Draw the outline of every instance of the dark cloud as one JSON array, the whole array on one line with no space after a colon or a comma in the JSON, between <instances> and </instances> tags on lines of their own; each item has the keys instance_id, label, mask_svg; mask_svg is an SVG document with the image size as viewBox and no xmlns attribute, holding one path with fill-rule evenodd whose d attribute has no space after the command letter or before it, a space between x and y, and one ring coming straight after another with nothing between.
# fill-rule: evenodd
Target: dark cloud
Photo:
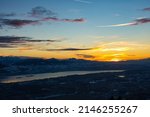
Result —
<instances>
[{"instance_id":1,"label":"dark cloud","mask_svg":"<svg viewBox=\"0 0 150 117\"><path fill-rule=\"evenodd\" d=\"M48 42L59 42L62 40L33 40L32 38L28 37L24 37L10 36L0 36L0 48L11 48L9 47L13 48L11 47L17 47L19 45L28 45L29 43L33 43Z\"/></svg>"},{"instance_id":2,"label":"dark cloud","mask_svg":"<svg viewBox=\"0 0 150 117\"><path fill-rule=\"evenodd\" d=\"M34 25L39 24L39 21L37 20L28 20L14 19L0 19L0 25L1 27L5 26L9 26L17 28L27 25Z\"/></svg>"},{"instance_id":3,"label":"dark cloud","mask_svg":"<svg viewBox=\"0 0 150 117\"><path fill-rule=\"evenodd\" d=\"M65 22L77 22L75 23L85 22L86 20L82 18L76 19L61 19L54 17L46 17L48 18L43 18L42 21L52 21Z\"/></svg>"},{"instance_id":4,"label":"dark cloud","mask_svg":"<svg viewBox=\"0 0 150 117\"><path fill-rule=\"evenodd\" d=\"M146 23L150 23L150 18L139 18L141 19L136 19L135 22L134 26L135 25L137 25Z\"/></svg>"},{"instance_id":5,"label":"dark cloud","mask_svg":"<svg viewBox=\"0 0 150 117\"><path fill-rule=\"evenodd\" d=\"M4 17L17 16L15 13L0 13L0 28L3 29L3 27L7 26L9 27L18 28L28 25L35 25L40 24L44 22L51 21L66 22L77 22L75 23L85 22L85 19L83 18L70 19L64 18L64 19L56 17L56 13L54 13L54 12L43 7L38 6L38 7L33 8L28 14L30 14L30 16L38 18L36 19L38 20L33 19L35 20L31 19L12 19L6 18ZM24 16L26 16L25 14Z\"/></svg>"},{"instance_id":6,"label":"dark cloud","mask_svg":"<svg viewBox=\"0 0 150 117\"><path fill-rule=\"evenodd\" d=\"M150 11L150 7L146 7L148 8L144 8L143 11Z\"/></svg>"},{"instance_id":7,"label":"dark cloud","mask_svg":"<svg viewBox=\"0 0 150 117\"><path fill-rule=\"evenodd\" d=\"M92 50L94 48L63 48L61 49L48 49L45 51L81 51L88 50Z\"/></svg>"},{"instance_id":8,"label":"dark cloud","mask_svg":"<svg viewBox=\"0 0 150 117\"><path fill-rule=\"evenodd\" d=\"M85 22L85 19L81 18L77 19L64 19L61 21L70 22Z\"/></svg>"},{"instance_id":9,"label":"dark cloud","mask_svg":"<svg viewBox=\"0 0 150 117\"><path fill-rule=\"evenodd\" d=\"M13 48L17 46L19 44L25 43L25 40L31 39L27 37L22 37L8 36L0 36L0 48Z\"/></svg>"},{"instance_id":10,"label":"dark cloud","mask_svg":"<svg viewBox=\"0 0 150 117\"><path fill-rule=\"evenodd\" d=\"M61 42L61 40L26 40L26 42Z\"/></svg>"},{"instance_id":11,"label":"dark cloud","mask_svg":"<svg viewBox=\"0 0 150 117\"><path fill-rule=\"evenodd\" d=\"M95 56L84 54L75 54L79 57L86 58L95 58Z\"/></svg>"},{"instance_id":12,"label":"dark cloud","mask_svg":"<svg viewBox=\"0 0 150 117\"><path fill-rule=\"evenodd\" d=\"M47 17L54 16L57 14L52 11L40 6L38 6L33 8L32 8L31 12L28 13L33 17Z\"/></svg>"},{"instance_id":13,"label":"dark cloud","mask_svg":"<svg viewBox=\"0 0 150 117\"><path fill-rule=\"evenodd\" d=\"M44 18L41 20L28 20L14 19L0 19L0 27L3 28L4 26L8 26L16 28L18 28L28 25L35 25L39 24L43 22L49 21L53 21L66 22L78 22L76 23L80 22L84 22L86 20L81 18L82 19L63 19L48 17L50 18Z\"/></svg>"},{"instance_id":14,"label":"dark cloud","mask_svg":"<svg viewBox=\"0 0 150 117\"><path fill-rule=\"evenodd\" d=\"M32 38L27 37L23 37L9 36L0 36L0 43L19 43L23 41L31 39Z\"/></svg>"}]
</instances>

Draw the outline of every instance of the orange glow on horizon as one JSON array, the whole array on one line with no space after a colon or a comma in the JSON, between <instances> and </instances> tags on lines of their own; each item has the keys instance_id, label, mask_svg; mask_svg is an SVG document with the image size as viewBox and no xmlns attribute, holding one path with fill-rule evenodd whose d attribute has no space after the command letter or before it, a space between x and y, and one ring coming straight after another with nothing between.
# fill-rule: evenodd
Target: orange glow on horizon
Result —
<instances>
[{"instance_id":1,"label":"orange glow on horizon","mask_svg":"<svg viewBox=\"0 0 150 117\"><path fill-rule=\"evenodd\" d=\"M45 46L43 47L42 45L41 47L36 45L37 46L19 46L21 47L11 49L7 48L1 48L0 51L0 55L3 56L22 56L35 57L49 59L49 58L64 59L73 58L89 60L98 61L110 61L116 62L130 60L136 60L141 59L150 58L150 53L147 52L150 50L150 46L147 44L141 44L126 42L114 42L112 43L107 43L97 46L95 44L95 47L88 47L92 49L86 50L80 50L62 51L48 51L44 50ZM70 48L67 46L63 47L61 48ZM79 48L83 48L81 47L76 47ZM83 56L78 56L78 55L82 55ZM52 48L54 48L53 46Z\"/></svg>"},{"instance_id":2,"label":"orange glow on horizon","mask_svg":"<svg viewBox=\"0 0 150 117\"><path fill-rule=\"evenodd\" d=\"M118 58L114 58L109 61L115 62L118 62L122 60Z\"/></svg>"}]
</instances>

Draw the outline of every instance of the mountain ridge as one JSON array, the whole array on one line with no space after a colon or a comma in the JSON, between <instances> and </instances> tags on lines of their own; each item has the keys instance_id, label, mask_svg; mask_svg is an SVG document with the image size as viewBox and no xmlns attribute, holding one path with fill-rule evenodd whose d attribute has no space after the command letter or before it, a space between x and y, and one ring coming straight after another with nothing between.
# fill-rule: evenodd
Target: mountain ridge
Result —
<instances>
[{"instance_id":1,"label":"mountain ridge","mask_svg":"<svg viewBox=\"0 0 150 117\"><path fill-rule=\"evenodd\" d=\"M143 70L150 69L150 58L138 60L133 60L116 62L112 62L94 61L79 59L74 58L64 59L58 59L54 58L48 59L39 58L31 57L13 57L9 56L7 57L0 57L0 74L3 75L10 75L27 74L31 74L42 73L51 72L70 71L86 71L105 70L136 70L138 69Z\"/></svg>"}]
</instances>

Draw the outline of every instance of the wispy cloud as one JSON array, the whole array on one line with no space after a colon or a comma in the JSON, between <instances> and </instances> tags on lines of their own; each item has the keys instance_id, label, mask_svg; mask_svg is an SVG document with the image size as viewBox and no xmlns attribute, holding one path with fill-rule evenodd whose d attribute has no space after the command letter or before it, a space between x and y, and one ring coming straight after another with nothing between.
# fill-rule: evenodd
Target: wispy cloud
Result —
<instances>
[{"instance_id":1,"label":"wispy cloud","mask_svg":"<svg viewBox=\"0 0 150 117\"><path fill-rule=\"evenodd\" d=\"M75 19L61 19L53 17L50 17L42 19L42 21L52 21L65 22L80 22L78 23L83 22L87 21L83 18Z\"/></svg>"},{"instance_id":2,"label":"wispy cloud","mask_svg":"<svg viewBox=\"0 0 150 117\"><path fill-rule=\"evenodd\" d=\"M56 13L43 7L39 6L34 8L31 10L32 11L28 13L33 17L39 18L43 18L39 20L42 21L52 21L67 22L85 22L85 19L83 18L78 18L72 19L64 18L64 19L56 17Z\"/></svg>"},{"instance_id":3,"label":"wispy cloud","mask_svg":"<svg viewBox=\"0 0 150 117\"><path fill-rule=\"evenodd\" d=\"M82 51L89 50L93 50L95 48L62 48L60 49L47 49L44 51Z\"/></svg>"},{"instance_id":4,"label":"wispy cloud","mask_svg":"<svg viewBox=\"0 0 150 117\"><path fill-rule=\"evenodd\" d=\"M31 38L26 37L22 37L8 36L0 36L0 48L15 48L18 44L22 44L25 43L25 40L29 40Z\"/></svg>"},{"instance_id":5,"label":"wispy cloud","mask_svg":"<svg viewBox=\"0 0 150 117\"><path fill-rule=\"evenodd\" d=\"M135 20L135 25L143 24L146 23L150 23L150 18L140 18Z\"/></svg>"},{"instance_id":6,"label":"wispy cloud","mask_svg":"<svg viewBox=\"0 0 150 117\"><path fill-rule=\"evenodd\" d=\"M28 20L14 19L0 19L0 25L1 27L6 26L14 27L17 28L28 25L34 25L39 24L39 21L37 20Z\"/></svg>"},{"instance_id":7,"label":"wispy cloud","mask_svg":"<svg viewBox=\"0 0 150 117\"><path fill-rule=\"evenodd\" d=\"M14 48L17 47L12 44L0 43L0 48Z\"/></svg>"},{"instance_id":8,"label":"wispy cloud","mask_svg":"<svg viewBox=\"0 0 150 117\"><path fill-rule=\"evenodd\" d=\"M143 24L148 23L150 23L150 18L141 18L137 19L132 22L119 24L110 25L102 26L96 26L99 27L118 27L131 26Z\"/></svg>"},{"instance_id":9,"label":"wispy cloud","mask_svg":"<svg viewBox=\"0 0 150 117\"><path fill-rule=\"evenodd\" d=\"M87 4L91 4L93 2L86 0L75 0L73 1L83 3Z\"/></svg>"},{"instance_id":10,"label":"wispy cloud","mask_svg":"<svg viewBox=\"0 0 150 117\"><path fill-rule=\"evenodd\" d=\"M80 19L62 19L62 21L69 22L85 22L86 20L82 18L78 18Z\"/></svg>"},{"instance_id":11,"label":"wispy cloud","mask_svg":"<svg viewBox=\"0 0 150 117\"><path fill-rule=\"evenodd\" d=\"M48 17L50 18L44 18L40 20L28 20L14 19L0 19L0 27L3 28L4 26L8 26L16 28L20 28L27 25L37 25L42 23L43 22L52 21L65 22L80 23L87 21L86 20L82 18L76 19L63 19Z\"/></svg>"},{"instance_id":12,"label":"wispy cloud","mask_svg":"<svg viewBox=\"0 0 150 117\"><path fill-rule=\"evenodd\" d=\"M56 13L43 7L39 6L33 8L32 9L28 14L33 17L51 17L54 16L52 17L56 16Z\"/></svg>"},{"instance_id":13,"label":"wispy cloud","mask_svg":"<svg viewBox=\"0 0 150 117\"><path fill-rule=\"evenodd\" d=\"M83 18L73 18L75 19L62 18L56 17L56 13L43 7L37 6L39 7L34 7L31 11L26 14L29 14L24 16L24 17L28 16L27 17L26 19L17 19L19 18L11 19L13 18L9 19L8 17L13 16L11 17L16 16L18 16L14 13L0 13L0 28L4 29L2 28L6 26L16 28L18 28L28 25L34 25L41 24L45 22L51 21L64 22L80 23L87 21ZM35 19L36 17L36 21ZM5 18L6 17L8 18Z\"/></svg>"},{"instance_id":14,"label":"wispy cloud","mask_svg":"<svg viewBox=\"0 0 150 117\"><path fill-rule=\"evenodd\" d=\"M146 7L148 8L141 9L144 11L150 11L150 7Z\"/></svg>"},{"instance_id":15,"label":"wispy cloud","mask_svg":"<svg viewBox=\"0 0 150 117\"><path fill-rule=\"evenodd\" d=\"M76 54L77 56L83 58L88 58L86 59L90 58L94 58L96 57L92 55L82 54Z\"/></svg>"},{"instance_id":16,"label":"wispy cloud","mask_svg":"<svg viewBox=\"0 0 150 117\"><path fill-rule=\"evenodd\" d=\"M16 14L14 13L0 13L0 18L9 17L16 16Z\"/></svg>"},{"instance_id":17,"label":"wispy cloud","mask_svg":"<svg viewBox=\"0 0 150 117\"><path fill-rule=\"evenodd\" d=\"M130 22L132 23L128 23L116 24L103 26L96 26L99 27L119 27L128 26L135 25L135 22Z\"/></svg>"},{"instance_id":18,"label":"wispy cloud","mask_svg":"<svg viewBox=\"0 0 150 117\"><path fill-rule=\"evenodd\" d=\"M35 43L42 43L40 42L44 43L47 43L52 42L50 43L55 42L60 42L60 40L36 40L29 37L25 37L13 36L0 36L0 48L14 48L18 46L27 45L29 45Z\"/></svg>"},{"instance_id":19,"label":"wispy cloud","mask_svg":"<svg viewBox=\"0 0 150 117\"><path fill-rule=\"evenodd\" d=\"M0 36L0 43L19 43L23 41L31 39L32 38L27 37L23 37L9 36Z\"/></svg>"}]
</instances>

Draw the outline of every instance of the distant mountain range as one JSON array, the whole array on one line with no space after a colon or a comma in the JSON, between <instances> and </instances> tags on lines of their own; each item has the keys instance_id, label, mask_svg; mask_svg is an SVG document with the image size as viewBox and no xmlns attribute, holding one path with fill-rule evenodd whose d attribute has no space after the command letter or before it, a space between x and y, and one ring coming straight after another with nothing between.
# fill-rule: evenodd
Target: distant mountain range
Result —
<instances>
[{"instance_id":1,"label":"distant mountain range","mask_svg":"<svg viewBox=\"0 0 150 117\"><path fill-rule=\"evenodd\" d=\"M50 72L67 71L71 71L90 70L111 70L116 69L121 70L119 69L132 70L140 69L142 70L146 69L150 69L150 58L146 59L138 60L134 60L115 62L106 62L92 61L80 59L71 58L69 59L57 59L53 58L49 59L36 58L30 57L16 57L8 56L6 57L0 56L0 74L3 75L8 75L27 74L39 73Z\"/></svg>"}]
</instances>

